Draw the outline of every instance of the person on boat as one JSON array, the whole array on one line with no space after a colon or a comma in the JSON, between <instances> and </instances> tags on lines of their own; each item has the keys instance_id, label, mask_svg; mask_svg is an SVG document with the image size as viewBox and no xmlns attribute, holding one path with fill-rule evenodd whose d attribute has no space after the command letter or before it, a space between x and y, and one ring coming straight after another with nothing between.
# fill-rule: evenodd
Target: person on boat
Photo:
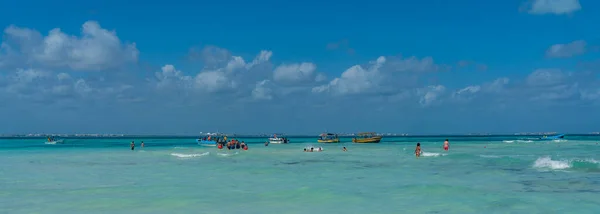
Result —
<instances>
[{"instance_id":1,"label":"person on boat","mask_svg":"<svg viewBox=\"0 0 600 214\"><path fill-rule=\"evenodd\" d=\"M343 150L344 152L348 150L347 149L346 147L343 147Z\"/></svg>"},{"instance_id":2,"label":"person on boat","mask_svg":"<svg viewBox=\"0 0 600 214\"><path fill-rule=\"evenodd\" d=\"M418 142L415 150L415 154L417 158L420 157L422 151L421 150L420 142L419 144Z\"/></svg>"},{"instance_id":3,"label":"person on boat","mask_svg":"<svg viewBox=\"0 0 600 214\"><path fill-rule=\"evenodd\" d=\"M446 151L450 150L449 149L449 142L447 138L444 142L443 149Z\"/></svg>"},{"instance_id":4,"label":"person on boat","mask_svg":"<svg viewBox=\"0 0 600 214\"><path fill-rule=\"evenodd\" d=\"M141 148L144 148L144 143L145 142L141 141Z\"/></svg>"},{"instance_id":5,"label":"person on boat","mask_svg":"<svg viewBox=\"0 0 600 214\"><path fill-rule=\"evenodd\" d=\"M134 150L135 146L135 144L133 140L130 145L132 152Z\"/></svg>"}]
</instances>

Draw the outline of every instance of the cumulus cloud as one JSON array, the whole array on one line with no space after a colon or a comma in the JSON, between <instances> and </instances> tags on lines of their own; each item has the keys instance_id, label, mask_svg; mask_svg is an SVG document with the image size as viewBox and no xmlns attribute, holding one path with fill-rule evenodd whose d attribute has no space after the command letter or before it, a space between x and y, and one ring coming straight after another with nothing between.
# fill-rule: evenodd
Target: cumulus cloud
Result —
<instances>
[{"instance_id":1,"label":"cumulus cloud","mask_svg":"<svg viewBox=\"0 0 600 214\"><path fill-rule=\"evenodd\" d=\"M281 65L277 67L274 71L274 75L273 76L274 80L279 81L286 82L295 82L312 80L316 78L314 74L316 69L316 65L312 63L303 62L305 63L298 63L286 65Z\"/></svg>"},{"instance_id":2,"label":"cumulus cloud","mask_svg":"<svg viewBox=\"0 0 600 214\"><path fill-rule=\"evenodd\" d=\"M272 93L272 89L267 86L270 82L270 80L264 80L259 82L258 82L255 87L252 91L252 97L259 100L269 100L273 99Z\"/></svg>"},{"instance_id":3,"label":"cumulus cloud","mask_svg":"<svg viewBox=\"0 0 600 214\"><path fill-rule=\"evenodd\" d=\"M433 104L446 92L446 88L442 85L431 85L433 86L429 86L417 90L419 95L421 96L419 103L424 106L428 106Z\"/></svg>"},{"instance_id":4,"label":"cumulus cloud","mask_svg":"<svg viewBox=\"0 0 600 214\"><path fill-rule=\"evenodd\" d=\"M338 77L332 80L327 84L318 86L311 89L315 93L329 93L335 95L360 94L367 93L375 93L379 92L392 93L398 89L411 85L406 81L410 79L411 74L436 71L442 70L440 66L434 63L432 57L427 57L420 59L413 57L404 58L398 57L389 57L381 56L374 61L369 62L367 65L354 65L346 70Z\"/></svg>"},{"instance_id":5,"label":"cumulus cloud","mask_svg":"<svg viewBox=\"0 0 600 214\"><path fill-rule=\"evenodd\" d=\"M3 43L4 49L8 50L0 58L4 58L23 63L33 63L48 68L61 68L66 67L78 71L97 71L111 68L115 68L127 63L135 63L138 59L139 52L134 44L125 44L120 41L115 32L104 29L95 21L87 21L82 26L81 36L67 35L58 28L53 29L45 36L33 29L23 28L11 25L4 30L4 36L7 40ZM13 54L14 50L18 50L20 55Z\"/></svg>"},{"instance_id":6,"label":"cumulus cloud","mask_svg":"<svg viewBox=\"0 0 600 214\"><path fill-rule=\"evenodd\" d=\"M360 65L356 65L349 68L341 74L341 76L332 80L328 84L319 86L313 88L312 91L316 93L329 92L336 95L353 94L360 94L376 88L382 80L382 75L380 69L386 62L386 58L382 56L375 61L370 63L366 68Z\"/></svg>"},{"instance_id":7,"label":"cumulus cloud","mask_svg":"<svg viewBox=\"0 0 600 214\"><path fill-rule=\"evenodd\" d=\"M531 14L535 14L539 15L544 14L558 14L556 15L569 14L581 10L581 6L578 0L529 0L522 6Z\"/></svg>"},{"instance_id":8,"label":"cumulus cloud","mask_svg":"<svg viewBox=\"0 0 600 214\"><path fill-rule=\"evenodd\" d=\"M564 44L556 44L551 46L546 52L546 56L552 58L565 58L572 57L578 55L584 54L586 50L587 43L585 41L581 40L577 40L570 43Z\"/></svg>"}]
</instances>

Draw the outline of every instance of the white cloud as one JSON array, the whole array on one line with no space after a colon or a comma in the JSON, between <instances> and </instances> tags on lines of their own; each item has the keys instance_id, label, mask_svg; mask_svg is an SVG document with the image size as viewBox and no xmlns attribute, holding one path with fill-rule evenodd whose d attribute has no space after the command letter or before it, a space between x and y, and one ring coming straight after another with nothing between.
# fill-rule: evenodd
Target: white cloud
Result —
<instances>
[{"instance_id":1,"label":"white cloud","mask_svg":"<svg viewBox=\"0 0 600 214\"><path fill-rule=\"evenodd\" d=\"M526 4L529 13L534 14L556 14L560 15L565 14L569 14L581 10L581 6L578 0L529 0Z\"/></svg>"},{"instance_id":2,"label":"white cloud","mask_svg":"<svg viewBox=\"0 0 600 214\"><path fill-rule=\"evenodd\" d=\"M7 27L4 31L5 36L8 40L4 43L5 49L14 49L13 45L20 51L21 55L16 56L10 54L14 51L9 51L0 57L1 58L8 58L12 60L20 60L24 63L35 63L49 68L56 67L67 67L74 70L89 71L97 71L112 68L116 68L126 63L135 63L138 59L139 52L134 44L123 44L117 36L115 32L104 29L95 21L86 21L82 27L82 35L78 37L65 34L58 28L52 29L47 36L43 36L38 32L31 29L12 26Z\"/></svg>"},{"instance_id":3,"label":"white cloud","mask_svg":"<svg viewBox=\"0 0 600 214\"><path fill-rule=\"evenodd\" d=\"M177 70L176 69L173 65L167 64L168 65L164 65L161 69L161 72L155 72L155 76L158 80L157 87L159 88L176 87L180 87L187 88L191 87L193 77L184 75L181 71Z\"/></svg>"},{"instance_id":4,"label":"white cloud","mask_svg":"<svg viewBox=\"0 0 600 214\"><path fill-rule=\"evenodd\" d=\"M235 81L231 81L228 77L226 73L221 71L205 71L198 74L195 78L195 87L204 90L208 92L218 92L229 89L233 89L237 87L237 83Z\"/></svg>"},{"instance_id":5,"label":"white cloud","mask_svg":"<svg viewBox=\"0 0 600 214\"><path fill-rule=\"evenodd\" d=\"M568 74L563 73L560 69L537 69L528 76L526 80L527 84L533 86L544 86L555 85L561 83Z\"/></svg>"},{"instance_id":6,"label":"white cloud","mask_svg":"<svg viewBox=\"0 0 600 214\"><path fill-rule=\"evenodd\" d=\"M556 58L565 58L583 54L586 50L586 45L588 44L584 41L582 40L578 40L567 44L557 44L553 45L546 51L546 55L547 57Z\"/></svg>"},{"instance_id":7,"label":"white cloud","mask_svg":"<svg viewBox=\"0 0 600 214\"><path fill-rule=\"evenodd\" d=\"M268 80L264 80L259 82L258 82L252 92L252 97L258 100L269 100L273 99L272 93L272 89L266 86L271 82Z\"/></svg>"},{"instance_id":8,"label":"white cloud","mask_svg":"<svg viewBox=\"0 0 600 214\"><path fill-rule=\"evenodd\" d=\"M67 80L71 79L71 76L67 73L63 73L65 72L57 74L57 79L60 81Z\"/></svg>"},{"instance_id":9,"label":"white cloud","mask_svg":"<svg viewBox=\"0 0 600 214\"><path fill-rule=\"evenodd\" d=\"M419 89L418 88L417 92L421 97L419 101L420 104L424 106L428 106L433 104L434 102L438 100L440 96L441 96L445 93L446 89L447 88L442 85L434 85Z\"/></svg>"},{"instance_id":10,"label":"white cloud","mask_svg":"<svg viewBox=\"0 0 600 214\"><path fill-rule=\"evenodd\" d=\"M337 95L372 93L381 92L392 93L404 87L413 87L407 81L414 79L409 75L418 75L418 73L440 70L440 66L436 65L431 57L426 57L420 60L415 57L404 58L394 57L388 57L380 56L376 61L372 61L367 66L358 65L352 66L342 73L339 77L332 80L327 84L315 87L311 90L315 93L324 93L326 92Z\"/></svg>"},{"instance_id":11,"label":"white cloud","mask_svg":"<svg viewBox=\"0 0 600 214\"><path fill-rule=\"evenodd\" d=\"M374 62L370 62L370 65L366 68L360 65L356 65L351 67L342 73L340 77L336 78L331 81L326 85L317 86L311 90L316 93L329 92L333 94L339 95L350 94L359 94L376 87L381 80L381 75L379 69L384 65L386 61L385 57L381 56Z\"/></svg>"},{"instance_id":12,"label":"white cloud","mask_svg":"<svg viewBox=\"0 0 600 214\"><path fill-rule=\"evenodd\" d=\"M316 69L316 65L312 63L303 62L305 63L298 63L286 65L281 65L277 67L274 71L273 78L275 81L290 82L297 82L311 80L315 78L314 73Z\"/></svg>"},{"instance_id":13,"label":"white cloud","mask_svg":"<svg viewBox=\"0 0 600 214\"><path fill-rule=\"evenodd\" d=\"M190 90L187 92L203 92L207 93L228 92L235 92L235 90L248 90L249 94L255 87L252 77L259 74L254 69L264 64L269 62L272 52L264 50L259 53L249 64L240 56L233 56L224 52L229 53L227 50L212 46L208 47L213 51L203 51L202 54L203 59L212 62L210 66L203 69L196 74L186 75L181 71L177 70L174 65L167 64L162 67L160 72L155 72L156 82L155 86L159 89L180 88L178 89ZM218 56L210 56L214 51ZM228 59L222 59L223 55L229 57ZM272 73L269 69L268 73Z\"/></svg>"}]
</instances>

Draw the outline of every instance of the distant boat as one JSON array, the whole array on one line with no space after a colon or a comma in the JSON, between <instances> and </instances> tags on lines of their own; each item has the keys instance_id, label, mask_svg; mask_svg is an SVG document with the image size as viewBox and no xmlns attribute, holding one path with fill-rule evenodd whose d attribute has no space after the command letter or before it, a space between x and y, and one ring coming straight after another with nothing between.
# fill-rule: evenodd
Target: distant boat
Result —
<instances>
[{"instance_id":1,"label":"distant boat","mask_svg":"<svg viewBox=\"0 0 600 214\"><path fill-rule=\"evenodd\" d=\"M220 142L225 142L224 137L226 137L226 136L219 134L210 134L212 135L204 136L206 137L196 139L196 143L197 141L198 145L205 146L218 146L216 145Z\"/></svg>"},{"instance_id":2,"label":"distant boat","mask_svg":"<svg viewBox=\"0 0 600 214\"><path fill-rule=\"evenodd\" d=\"M382 137L383 136L377 136L376 133L372 132L365 132L361 133L357 133L358 137L353 138L352 141L352 142L357 143L378 143L381 141Z\"/></svg>"},{"instance_id":3,"label":"distant boat","mask_svg":"<svg viewBox=\"0 0 600 214\"><path fill-rule=\"evenodd\" d=\"M283 137L278 137L277 134L274 134L273 137L269 138L269 143L272 144L287 144L289 141L288 142L287 138Z\"/></svg>"},{"instance_id":4,"label":"distant boat","mask_svg":"<svg viewBox=\"0 0 600 214\"><path fill-rule=\"evenodd\" d=\"M320 143L338 143L340 142L339 138L337 134L329 133L322 133L317 141Z\"/></svg>"},{"instance_id":5,"label":"distant boat","mask_svg":"<svg viewBox=\"0 0 600 214\"><path fill-rule=\"evenodd\" d=\"M559 135L549 136L544 136L539 138L538 140L554 140L563 139L565 135L563 134L557 134Z\"/></svg>"},{"instance_id":6,"label":"distant boat","mask_svg":"<svg viewBox=\"0 0 600 214\"><path fill-rule=\"evenodd\" d=\"M46 142L44 143L47 144L53 145L56 144L63 144L65 140L63 139L59 139L57 140L51 137L48 137Z\"/></svg>"}]
</instances>

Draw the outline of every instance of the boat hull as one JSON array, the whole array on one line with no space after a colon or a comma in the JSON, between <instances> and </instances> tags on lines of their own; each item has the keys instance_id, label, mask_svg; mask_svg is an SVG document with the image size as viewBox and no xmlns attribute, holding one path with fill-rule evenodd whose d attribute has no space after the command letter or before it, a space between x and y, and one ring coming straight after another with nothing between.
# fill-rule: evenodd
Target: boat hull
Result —
<instances>
[{"instance_id":1,"label":"boat hull","mask_svg":"<svg viewBox=\"0 0 600 214\"><path fill-rule=\"evenodd\" d=\"M285 142L283 138L269 138L269 143L272 144L284 144Z\"/></svg>"},{"instance_id":2,"label":"boat hull","mask_svg":"<svg viewBox=\"0 0 600 214\"><path fill-rule=\"evenodd\" d=\"M198 144L198 145L205 146L217 146L217 142L213 141L205 140L198 139L196 140Z\"/></svg>"},{"instance_id":3,"label":"boat hull","mask_svg":"<svg viewBox=\"0 0 600 214\"><path fill-rule=\"evenodd\" d=\"M352 140L354 144L355 143L379 143L381 141L382 137L374 137L370 138L358 138L358 139L356 138Z\"/></svg>"},{"instance_id":4,"label":"boat hull","mask_svg":"<svg viewBox=\"0 0 600 214\"><path fill-rule=\"evenodd\" d=\"M316 141L319 143L338 143L341 141L338 139L332 139L322 140L320 139Z\"/></svg>"}]
</instances>

